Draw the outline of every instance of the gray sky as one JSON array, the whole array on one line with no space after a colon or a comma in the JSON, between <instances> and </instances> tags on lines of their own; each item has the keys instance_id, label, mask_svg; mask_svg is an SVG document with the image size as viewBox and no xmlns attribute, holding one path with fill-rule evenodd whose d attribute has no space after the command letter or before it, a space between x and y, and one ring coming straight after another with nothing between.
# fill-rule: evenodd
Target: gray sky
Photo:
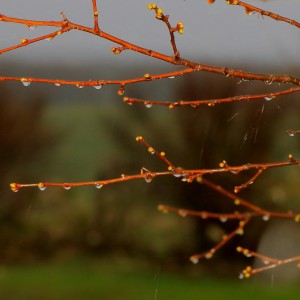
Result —
<instances>
[{"instance_id":1,"label":"gray sky","mask_svg":"<svg viewBox=\"0 0 300 300\"><path fill-rule=\"evenodd\" d=\"M300 30L295 27L256 15L248 16L241 7L230 6L223 0L217 0L214 5L208 5L207 0L158 0L157 5L163 8L165 13L170 15L170 21L174 25L179 21L185 22L185 35L177 35L177 41L182 57L212 64L225 61L237 63L241 65L250 64L255 61L261 64L268 64L280 68L288 68L294 65L298 58L300 50ZM38 62L68 64L76 62L87 64L97 64L112 59L117 63L124 61L152 61L136 53L123 53L118 57L111 54L110 49L113 44L90 35L74 31L57 38L49 42L44 41L0 56L0 63L9 60L27 63ZM154 18L154 13L145 8L150 1L140 0L107 0L98 2L101 28L109 33L144 47L170 54L171 50L168 33L164 25ZM91 0L1 0L0 7L0 14L20 18L29 18L41 20L61 20L60 12L64 11L69 20L92 27L92 17ZM19 42L21 37L32 38L46 32L40 28L31 31L22 25L12 25L0 22L0 47L4 48ZM300 2L296 0L279 1L271 0L264 2L258 1L248 1L255 5L299 21Z\"/></svg>"}]
</instances>

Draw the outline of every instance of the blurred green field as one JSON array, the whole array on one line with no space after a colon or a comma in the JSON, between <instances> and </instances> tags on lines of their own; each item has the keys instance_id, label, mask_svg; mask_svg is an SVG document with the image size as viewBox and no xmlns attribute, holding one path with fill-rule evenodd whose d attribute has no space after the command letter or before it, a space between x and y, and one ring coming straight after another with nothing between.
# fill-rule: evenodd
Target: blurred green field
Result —
<instances>
[{"instance_id":1,"label":"blurred green field","mask_svg":"<svg viewBox=\"0 0 300 300\"><path fill-rule=\"evenodd\" d=\"M32 265L2 266L0 273L0 289L1 299L17 300L38 299L48 300L71 299L75 300L84 299L117 299L128 300L137 299L141 300L172 299L187 299L192 300L203 299L298 299L299 293L299 286L272 286L271 282L264 286L260 285L255 278L243 281L238 279L234 280L201 279L196 276L184 276L172 274L162 271L162 267L153 266L153 271L140 267L135 267L129 263L108 258L105 260L83 259L72 261Z\"/></svg>"}]
</instances>

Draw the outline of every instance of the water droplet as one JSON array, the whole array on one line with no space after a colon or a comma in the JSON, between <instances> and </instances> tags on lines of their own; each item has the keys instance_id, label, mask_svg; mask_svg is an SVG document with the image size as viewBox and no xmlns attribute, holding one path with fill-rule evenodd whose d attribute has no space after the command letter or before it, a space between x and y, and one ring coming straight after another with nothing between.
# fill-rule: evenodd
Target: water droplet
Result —
<instances>
[{"instance_id":1,"label":"water droplet","mask_svg":"<svg viewBox=\"0 0 300 300\"><path fill-rule=\"evenodd\" d=\"M103 184L96 183L98 184L95 184L96 189L101 189L103 186Z\"/></svg>"},{"instance_id":2,"label":"water droplet","mask_svg":"<svg viewBox=\"0 0 300 300\"><path fill-rule=\"evenodd\" d=\"M59 83L55 83L55 87L56 86L58 87L62 85Z\"/></svg>"},{"instance_id":3,"label":"water droplet","mask_svg":"<svg viewBox=\"0 0 300 300\"><path fill-rule=\"evenodd\" d=\"M145 102L144 104L146 108L151 108L152 106L152 104L148 102Z\"/></svg>"},{"instance_id":4,"label":"water droplet","mask_svg":"<svg viewBox=\"0 0 300 300\"><path fill-rule=\"evenodd\" d=\"M54 37L49 37L44 40L48 41L51 41L53 38Z\"/></svg>"},{"instance_id":5,"label":"water droplet","mask_svg":"<svg viewBox=\"0 0 300 300\"><path fill-rule=\"evenodd\" d=\"M267 101L269 101L273 99L273 98L274 97L267 96L263 98Z\"/></svg>"},{"instance_id":6,"label":"water droplet","mask_svg":"<svg viewBox=\"0 0 300 300\"><path fill-rule=\"evenodd\" d=\"M272 80L268 80L266 81L265 82L266 85L271 85L272 84Z\"/></svg>"},{"instance_id":7,"label":"water droplet","mask_svg":"<svg viewBox=\"0 0 300 300\"><path fill-rule=\"evenodd\" d=\"M84 87L83 85L79 84L76 85L76 86L81 89Z\"/></svg>"},{"instance_id":8,"label":"water droplet","mask_svg":"<svg viewBox=\"0 0 300 300\"><path fill-rule=\"evenodd\" d=\"M183 174L175 173L172 175L177 178L181 177L182 175Z\"/></svg>"},{"instance_id":9,"label":"water droplet","mask_svg":"<svg viewBox=\"0 0 300 300\"><path fill-rule=\"evenodd\" d=\"M102 88L102 85L97 85L92 87L94 87L94 88L98 90Z\"/></svg>"},{"instance_id":10,"label":"water droplet","mask_svg":"<svg viewBox=\"0 0 300 300\"><path fill-rule=\"evenodd\" d=\"M194 264L198 264L199 263L199 259L195 256L191 256L190 259L190 261Z\"/></svg>"},{"instance_id":11,"label":"water droplet","mask_svg":"<svg viewBox=\"0 0 300 300\"><path fill-rule=\"evenodd\" d=\"M178 210L178 215L182 217L186 217L187 215L187 211L182 209Z\"/></svg>"},{"instance_id":12,"label":"water droplet","mask_svg":"<svg viewBox=\"0 0 300 300\"><path fill-rule=\"evenodd\" d=\"M245 11L247 15L252 15L256 12L249 9L250 8L245 7Z\"/></svg>"},{"instance_id":13,"label":"water droplet","mask_svg":"<svg viewBox=\"0 0 300 300\"><path fill-rule=\"evenodd\" d=\"M266 265L270 264L270 262L265 260L262 262Z\"/></svg>"},{"instance_id":14,"label":"water droplet","mask_svg":"<svg viewBox=\"0 0 300 300\"><path fill-rule=\"evenodd\" d=\"M187 178L185 177L181 179L182 182L186 182L187 180Z\"/></svg>"},{"instance_id":15,"label":"water droplet","mask_svg":"<svg viewBox=\"0 0 300 300\"><path fill-rule=\"evenodd\" d=\"M176 76L170 76L167 78L172 79L176 78L174 77Z\"/></svg>"},{"instance_id":16,"label":"water droplet","mask_svg":"<svg viewBox=\"0 0 300 300\"><path fill-rule=\"evenodd\" d=\"M66 190L70 190L71 188L71 186L69 185L65 185L62 187Z\"/></svg>"},{"instance_id":17,"label":"water droplet","mask_svg":"<svg viewBox=\"0 0 300 300\"><path fill-rule=\"evenodd\" d=\"M154 178L153 174L149 173L146 173L144 177L145 181L148 183L150 183L153 179Z\"/></svg>"},{"instance_id":18,"label":"water droplet","mask_svg":"<svg viewBox=\"0 0 300 300\"><path fill-rule=\"evenodd\" d=\"M228 219L226 217L222 217L221 216L220 221L223 223L227 222Z\"/></svg>"},{"instance_id":19,"label":"water droplet","mask_svg":"<svg viewBox=\"0 0 300 300\"><path fill-rule=\"evenodd\" d=\"M288 132L288 134L291 138L292 137L296 135L292 132Z\"/></svg>"},{"instance_id":20,"label":"water droplet","mask_svg":"<svg viewBox=\"0 0 300 300\"><path fill-rule=\"evenodd\" d=\"M46 189L46 187L44 183L40 183L39 182L38 187L41 191L45 191Z\"/></svg>"},{"instance_id":21,"label":"water droplet","mask_svg":"<svg viewBox=\"0 0 300 300\"><path fill-rule=\"evenodd\" d=\"M32 25L28 27L31 31L32 30L36 29L36 26Z\"/></svg>"},{"instance_id":22,"label":"water droplet","mask_svg":"<svg viewBox=\"0 0 300 300\"><path fill-rule=\"evenodd\" d=\"M269 221L270 217L269 215L265 215L261 218L265 221Z\"/></svg>"},{"instance_id":23,"label":"water droplet","mask_svg":"<svg viewBox=\"0 0 300 300\"><path fill-rule=\"evenodd\" d=\"M239 279L243 279L244 278L244 274L242 273L239 274Z\"/></svg>"},{"instance_id":24,"label":"water droplet","mask_svg":"<svg viewBox=\"0 0 300 300\"><path fill-rule=\"evenodd\" d=\"M27 87L28 86L32 83L28 81L23 80L25 81L22 80L22 84Z\"/></svg>"}]
</instances>

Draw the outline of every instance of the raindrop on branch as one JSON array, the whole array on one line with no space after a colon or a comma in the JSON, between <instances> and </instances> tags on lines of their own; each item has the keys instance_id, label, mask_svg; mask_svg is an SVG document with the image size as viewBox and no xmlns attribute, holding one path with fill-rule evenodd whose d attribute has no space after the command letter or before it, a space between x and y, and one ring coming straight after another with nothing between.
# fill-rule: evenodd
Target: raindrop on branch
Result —
<instances>
[{"instance_id":1,"label":"raindrop on branch","mask_svg":"<svg viewBox=\"0 0 300 300\"><path fill-rule=\"evenodd\" d=\"M190 259L190 261L194 264L198 264L199 263L199 259L195 256L191 256Z\"/></svg>"},{"instance_id":2,"label":"raindrop on branch","mask_svg":"<svg viewBox=\"0 0 300 300\"><path fill-rule=\"evenodd\" d=\"M146 173L144 177L145 181L148 183L149 183L153 180L154 176L150 173Z\"/></svg>"},{"instance_id":3,"label":"raindrop on branch","mask_svg":"<svg viewBox=\"0 0 300 300\"><path fill-rule=\"evenodd\" d=\"M101 189L103 186L103 184L95 184L95 188L97 189Z\"/></svg>"},{"instance_id":4,"label":"raindrop on branch","mask_svg":"<svg viewBox=\"0 0 300 300\"><path fill-rule=\"evenodd\" d=\"M263 98L267 101L270 101L274 98L272 97L267 96Z\"/></svg>"},{"instance_id":5,"label":"raindrop on branch","mask_svg":"<svg viewBox=\"0 0 300 300\"><path fill-rule=\"evenodd\" d=\"M102 85L97 85L93 86L94 88L98 90L102 88Z\"/></svg>"},{"instance_id":6,"label":"raindrop on branch","mask_svg":"<svg viewBox=\"0 0 300 300\"><path fill-rule=\"evenodd\" d=\"M270 217L269 215L265 215L261 218L265 221L269 221Z\"/></svg>"},{"instance_id":7,"label":"raindrop on branch","mask_svg":"<svg viewBox=\"0 0 300 300\"><path fill-rule=\"evenodd\" d=\"M38 186L39 190L44 191L46 190L46 185L43 183L39 183Z\"/></svg>"},{"instance_id":8,"label":"raindrop on branch","mask_svg":"<svg viewBox=\"0 0 300 300\"><path fill-rule=\"evenodd\" d=\"M22 84L26 87L30 85L32 83L28 81L22 81Z\"/></svg>"}]
</instances>

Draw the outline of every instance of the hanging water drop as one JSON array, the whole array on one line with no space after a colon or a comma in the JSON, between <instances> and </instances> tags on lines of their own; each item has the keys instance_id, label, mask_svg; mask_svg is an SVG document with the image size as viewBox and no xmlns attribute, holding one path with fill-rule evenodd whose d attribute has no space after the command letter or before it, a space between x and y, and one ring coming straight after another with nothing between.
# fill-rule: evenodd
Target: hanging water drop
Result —
<instances>
[{"instance_id":1,"label":"hanging water drop","mask_svg":"<svg viewBox=\"0 0 300 300\"><path fill-rule=\"evenodd\" d=\"M39 182L38 187L41 191L45 191L46 189L46 185L44 183L40 183Z\"/></svg>"},{"instance_id":2,"label":"hanging water drop","mask_svg":"<svg viewBox=\"0 0 300 300\"><path fill-rule=\"evenodd\" d=\"M31 82L26 80L25 78L21 78L21 81L23 85L27 87L28 86L32 83Z\"/></svg>"},{"instance_id":3,"label":"hanging water drop","mask_svg":"<svg viewBox=\"0 0 300 300\"><path fill-rule=\"evenodd\" d=\"M94 88L98 90L102 88L102 85L97 85L93 86Z\"/></svg>"},{"instance_id":4,"label":"hanging water drop","mask_svg":"<svg viewBox=\"0 0 300 300\"><path fill-rule=\"evenodd\" d=\"M56 86L58 87L62 85L59 83L55 83L55 87Z\"/></svg>"},{"instance_id":5,"label":"hanging water drop","mask_svg":"<svg viewBox=\"0 0 300 300\"><path fill-rule=\"evenodd\" d=\"M239 279L243 279L244 278L244 274L242 273L239 274Z\"/></svg>"},{"instance_id":6,"label":"hanging water drop","mask_svg":"<svg viewBox=\"0 0 300 300\"><path fill-rule=\"evenodd\" d=\"M182 217L186 217L187 215L187 211L182 209L178 210L178 215Z\"/></svg>"},{"instance_id":7,"label":"hanging water drop","mask_svg":"<svg viewBox=\"0 0 300 300\"><path fill-rule=\"evenodd\" d=\"M272 84L272 80L268 80L266 81L265 82L266 85L271 85Z\"/></svg>"},{"instance_id":8,"label":"hanging water drop","mask_svg":"<svg viewBox=\"0 0 300 300\"><path fill-rule=\"evenodd\" d=\"M103 184L96 183L95 186L96 189L101 189L103 186Z\"/></svg>"},{"instance_id":9,"label":"hanging water drop","mask_svg":"<svg viewBox=\"0 0 300 300\"><path fill-rule=\"evenodd\" d=\"M54 37L49 37L44 40L48 41L51 41L53 38Z\"/></svg>"},{"instance_id":10,"label":"hanging water drop","mask_svg":"<svg viewBox=\"0 0 300 300\"><path fill-rule=\"evenodd\" d=\"M261 218L265 221L269 221L270 217L269 215L265 215Z\"/></svg>"},{"instance_id":11,"label":"hanging water drop","mask_svg":"<svg viewBox=\"0 0 300 300\"><path fill-rule=\"evenodd\" d=\"M269 101L273 99L273 98L274 97L267 96L263 98L267 101Z\"/></svg>"},{"instance_id":12,"label":"hanging water drop","mask_svg":"<svg viewBox=\"0 0 300 300\"><path fill-rule=\"evenodd\" d=\"M174 77L176 76L170 76L167 78L172 79L176 78Z\"/></svg>"},{"instance_id":13,"label":"hanging water drop","mask_svg":"<svg viewBox=\"0 0 300 300\"><path fill-rule=\"evenodd\" d=\"M149 173L146 173L144 177L145 181L148 183L150 183L153 179L154 178L153 174Z\"/></svg>"},{"instance_id":14,"label":"hanging water drop","mask_svg":"<svg viewBox=\"0 0 300 300\"><path fill-rule=\"evenodd\" d=\"M225 217L220 217L220 221L223 223L227 222L228 219Z\"/></svg>"},{"instance_id":15,"label":"hanging water drop","mask_svg":"<svg viewBox=\"0 0 300 300\"><path fill-rule=\"evenodd\" d=\"M37 29L36 28L36 26L32 25L31 24L28 28L31 30Z\"/></svg>"},{"instance_id":16,"label":"hanging water drop","mask_svg":"<svg viewBox=\"0 0 300 300\"><path fill-rule=\"evenodd\" d=\"M152 104L148 102L145 102L144 104L146 108L151 108L152 106Z\"/></svg>"},{"instance_id":17,"label":"hanging water drop","mask_svg":"<svg viewBox=\"0 0 300 300\"><path fill-rule=\"evenodd\" d=\"M71 186L69 185L65 185L62 187L66 190L70 190L71 188Z\"/></svg>"},{"instance_id":18,"label":"hanging water drop","mask_svg":"<svg viewBox=\"0 0 300 300\"><path fill-rule=\"evenodd\" d=\"M195 256L191 256L190 259L190 261L194 264L198 264L199 263L199 259Z\"/></svg>"}]
</instances>

